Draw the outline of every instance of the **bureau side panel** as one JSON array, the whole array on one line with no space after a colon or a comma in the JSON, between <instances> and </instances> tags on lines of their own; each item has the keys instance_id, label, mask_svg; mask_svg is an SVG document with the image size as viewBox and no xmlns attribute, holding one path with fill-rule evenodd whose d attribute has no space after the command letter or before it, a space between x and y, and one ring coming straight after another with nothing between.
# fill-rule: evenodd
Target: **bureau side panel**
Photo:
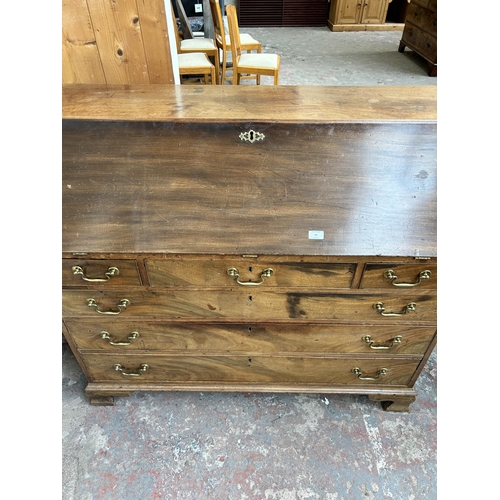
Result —
<instances>
[{"instance_id":1,"label":"bureau side panel","mask_svg":"<svg viewBox=\"0 0 500 500\"><path fill-rule=\"evenodd\" d=\"M434 256L436 252L436 128L432 123L395 123L315 125L271 124L247 124L235 125L76 121L63 121L63 250L67 252L175 252L239 254Z\"/></svg>"}]
</instances>

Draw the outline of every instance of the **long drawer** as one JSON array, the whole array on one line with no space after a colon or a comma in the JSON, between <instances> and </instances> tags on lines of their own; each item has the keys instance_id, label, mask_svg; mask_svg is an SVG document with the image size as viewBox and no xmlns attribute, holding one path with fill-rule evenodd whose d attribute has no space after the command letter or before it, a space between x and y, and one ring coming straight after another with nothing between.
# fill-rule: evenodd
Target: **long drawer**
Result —
<instances>
[{"instance_id":1,"label":"long drawer","mask_svg":"<svg viewBox=\"0 0 500 500\"><path fill-rule=\"evenodd\" d=\"M172 318L194 318L238 320L327 320L375 321L380 320L388 322L428 321L436 322L436 295L419 292L377 293L350 293L316 292L306 291L280 292L253 290L249 292L237 290L221 291L193 290L167 291L137 291L63 290L63 316L93 316L110 317L120 315L124 317L142 316Z\"/></svg>"},{"instance_id":2,"label":"long drawer","mask_svg":"<svg viewBox=\"0 0 500 500\"><path fill-rule=\"evenodd\" d=\"M239 323L235 324L173 323L162 321L149 321L74 319L67 319L65 322L78 350L99 350L118 353L129 353L134 351L181 352L205 353L210 352L271 354L276 353L349 353L423 355L436 332L434 327L404 326L322 325L313 324L303 325L293 323L281 324Z\"/></svg>"},{"instance_id":3,"label":"long drawer","mask_svg":"<svg viewBox=\"0 0 500 500\"><path fill-rule=\"evenodd\" d=\"M118 381L122 384L129 384L153 382L177 382L262 383L270 382L279 383L314 383L344 385L349 384L360 385L371 384L378 385L407 386L420 361L403 359L369 359L321 357L261 356L236 355L220 356L192 356L182 355L174 356L150 354L135 355L97 354L83 354L83 360L93 381Z\"/></svg>"},{"instance_id":4,"label":"long drawer","mask_svg":"<svg viewBox=\"0 0 500 500\"><path fill-rule=\"evenodd\" d=\"M221 259L207 257L202 259L176 258L159 260L151 259L146 260L146 266L151 286L202 286L207 287L258 286L262 285L266 288L283 287L317 287L350 288L356 267L354 263L336 263L324 258L316 261L309 259L298 261L286 261L279 259L271 259L233 257Z\"/></svg>"}]
</instances>

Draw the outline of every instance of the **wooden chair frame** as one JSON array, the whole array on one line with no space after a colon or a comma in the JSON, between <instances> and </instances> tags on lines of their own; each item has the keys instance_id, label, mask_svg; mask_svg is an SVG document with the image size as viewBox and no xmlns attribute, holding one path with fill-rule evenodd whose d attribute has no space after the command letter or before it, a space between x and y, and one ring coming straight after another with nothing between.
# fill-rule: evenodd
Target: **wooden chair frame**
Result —
<instances>
[{"instance_id":1,"label":"wooden chair frame","mask_svg":"<svg viewBox=\"0 0 500 500\"><path fill-rule=\"evenodd\" d=\"M233 84L239 85L242 75L264 75L274 77L274 85L278 85L279 80L280 60L280 54L274 54L260 53L254 54L242 53L241 43L236 8L234 5L227 5L226 10L228 21L232 55L233 59ZM260 79L257 79L257 84L260 84Z\"/></svg>"},{"instance_id":2,"label":"wooden chair frame","mask_svg":"<svg viewBox=\"0 0 500 500\"><path fill-rule=\"evenodd\" d=\"M220 83L224 85L227 80L232 83L235 73L231 76L226 76L228 65L228 53L232 53L230 40L230 36L225 34L224 24L220 4L218 0L209 0L214 27L215 35L215 41L222 54L220 61L221 74ZM241 50L249 53L253 51L260 53L262 52L262 43L254 39L250 34L240 33ZM258 84L260 84L260 75L242 76L239 78L256 78Z\"/></svg>"}]
</instances>

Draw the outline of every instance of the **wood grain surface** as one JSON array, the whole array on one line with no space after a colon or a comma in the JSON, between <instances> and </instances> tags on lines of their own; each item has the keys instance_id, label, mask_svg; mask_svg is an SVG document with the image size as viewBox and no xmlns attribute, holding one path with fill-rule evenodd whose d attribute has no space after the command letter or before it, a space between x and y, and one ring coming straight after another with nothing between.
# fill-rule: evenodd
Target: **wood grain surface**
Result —
<instances>
[{"instance_id":1,"label":"wood grain surface","mask_svg":"<svg viewBox=\"0 0 500 500\"><path fill-rule=\"evenodd\" d=\"M336 293L324 291L245 291L228 289L223 291L201 290L153 291L123 290L119 291L81 290L63 290L63 312L64 316L99 317L107 317L96 311L119 311L118 305L122 299L129 299L130 305L118 315L122 318L145 316L161 318L203 319L252 320L294 320L303 321L308 320L381 321L387 324L424 321L435 322L437 297L417 292L392 294L388 293ZM386 312L404 313L406 305L413 302L417 305L416 310L396 317L383 317L372 305L382 302ZM89 307L86 302L90 298L96 299L97 307Z\"/></svg>"},{"instance_id":2,"label":"wood grain surface","mask_svg":"<svg viewBox=\"0 0 500 500\"><path fill-rule=\"evenodd\" d=\"M437 86L369 86L353 87L331 86L208 86L184 87L169 85L64 85L62 92L62 119L124 120L129 121L174 121L225 123L256 121L290 123L322 123L368 121L372 122L385 121L399 122L404 121L435 122L437 118Z\"/></svg>"},{"instance_id":3,"label":"wood grain surface","mask_svg":"<svg viewBox=\"0 0 500 500\"><path fill-rule=\"evenodd\" d=\"M214 124L111 122L65 120L63 132L63 252L127 252L252 254L436 256L436 125L423 123L333 124L272 124L268 123ZM241 140L239 135L251 129L263 133L266 138L253 144ZM310 238L310 231L323 231L322 239Z\"/></svg>"},{"instance_id":4,"label":"wood grain surface","mask_svg":"<svg viewBox=\"0 0 500 500\"><path fill-rule=\"evenodd\" d=\"M144 352L160 352L200 354L207 353L232 353L288 355L292 354L299 355L306 353L355 353L367 356L402 355L423 355L435 333L435 327L386 325L380 326L324 324L270 323L244 323L226 324L184 323L148 320L87 318L66 318L65 322L78 349L119 353ZM374 346L389 346L395 336L402 336L401 342L386 350L373 350L363 337L370 334ZM100 336L103 331L107 332L112 342L131 343L127 346L114 346ZM131 342L128 339L132 332L138 332L137 338Z\"/></svg>"},{"instance_id":5,"label":"wood grain surface","mask_svg":"<svg viewBox=\"0 0 500 500\"><path fill-rule=\"evenodd\" d=\"M374 377L381 368L387 368L387 375L368 383L373 384L405 386L418 365L418 361L411 362L401 359L349 359L294 357L275 357L238 355L218 356L182 356L150 355L146 358L139 355L83 354L83 360L89 368L91 381L121 381L125 386L147 381L202 382L305 383L317 383L341 385L350 384L362 385L368 382L359 379L351 370L356 367L361 368L363 376ZM150 366L144 375L137 377L126 377L114 369L114 364L121 364L126 373L137 373L140 366L145 363Z\"/></svg>"}]
</instances>

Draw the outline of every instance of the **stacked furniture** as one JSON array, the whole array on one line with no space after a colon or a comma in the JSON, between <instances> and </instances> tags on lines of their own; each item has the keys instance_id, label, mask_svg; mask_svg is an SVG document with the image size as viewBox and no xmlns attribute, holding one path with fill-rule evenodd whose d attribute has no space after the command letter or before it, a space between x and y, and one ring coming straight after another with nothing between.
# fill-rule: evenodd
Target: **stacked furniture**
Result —
<instances>
[{"instance_id":1,"label":"stacked furniture","mask_svg":"<svg viewBox=\"0 0 500 500\"><path fill-rule=\"evenodd\" d=\"M112 405L114 397L137 391L236 391L365 394L392 411L407 411L416 394L413 387L436 342L436 87L152 86L71 86L63 87L63 219L62 223L63 327L66 338L88 380L86 392L93 404Z\"/></svg>"},{"instance_id":2,"label":"stacked furniture","mask_svg":"<svg viewBox=\"0 0 500 500\"><path fill-rule=\"evenodd\" d=\"M399 47L399 52L403 52L406 46L417 53L427 61L429 76L437 76L437 0L411 0L407 12L403 34Z\"/></svg>"},{"instance_id":3,"label":"stacked furniture","mask_svg":"<svg viewBox=\"0 0 500 500\"><path fill-rule=\"evenodd\" d=\"M179 70L181 81L183 76L192 76L203 75L205 84L217 84L220 80L219 50L216 42L212 39L201 37L194 37L190 29L182 7L182 2L177 0L178 11L180 12L180 16L184 37L189 30L189 37L181 40L178 29L174 29L175 33L177 54ZM171 2L171 8L172 16L175 20L173 5ZM212 65L209 56L214 61Z\"/></svg>"}]
</instances>

